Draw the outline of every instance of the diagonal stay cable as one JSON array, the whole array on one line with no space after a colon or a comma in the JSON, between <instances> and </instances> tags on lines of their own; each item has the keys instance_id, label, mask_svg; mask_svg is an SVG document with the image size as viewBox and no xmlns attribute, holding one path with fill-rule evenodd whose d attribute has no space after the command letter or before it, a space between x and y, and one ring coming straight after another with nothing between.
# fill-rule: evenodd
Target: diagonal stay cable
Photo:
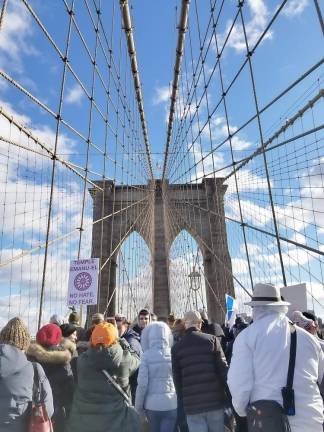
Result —
<instances>
[{"instance_id":1,"label":"diagonal stay cable","mask_svg":"<svg viewBox=\"0 0 324 432\"><path fill-rule=\"evenodd\" d=\"M39 250L47 247L61 240L70 236L79 231L79 227L77 227L72 230L64 234L39 245L38 246L28 250L26 250L5 261L0 263L0 268L5 266L24 257L33 253ZM107 220L115 215L119 214L126 211L131 208L146 200L149 195L148 193L144 198L118 210L92 222L85 224L83 228L85 229L105 220Z\"/></svg>"},{"instance_id":2,"label":"diagonal stay cable","mask_svg":"<svg viewBox=\"0 0 324 432\"><path fill-rule=\"evenodd\" d=\"M175 111L175 107L177 98L179 78L180 74L181 67L181 63L184 47L185 35L187 28L188 17L190 0L182 0L182 5L180 22L179 26L178 41L176 51L176 57L174 69L174 75L172 87L171 100L168 123L167 132L167 138L165 150L165 157L163 167L162 180L164 179L167 165L169 148L172 135L172 130Z\"/></svg>"},{"instance_id":3,"label":"diagonal stay cable","mask_svg":"<svg viewBox=\"0 0 324 432\"><path fill-rule=\"evenodd\" d=\"M153 172L150 149L150 145L149 145L147 128L144 111L143 99L139 74L134 39L133 35L133 31L130 13L129 9L128 0L120 0L120 4L122 13L123 21L124 28L127 40L128 51L131 63L131 67L134 81L134 85L138 104L138 109L140 114L142 129L146 151L150 174L152 179L154 178Z\"/></svg>"}]
</instances>

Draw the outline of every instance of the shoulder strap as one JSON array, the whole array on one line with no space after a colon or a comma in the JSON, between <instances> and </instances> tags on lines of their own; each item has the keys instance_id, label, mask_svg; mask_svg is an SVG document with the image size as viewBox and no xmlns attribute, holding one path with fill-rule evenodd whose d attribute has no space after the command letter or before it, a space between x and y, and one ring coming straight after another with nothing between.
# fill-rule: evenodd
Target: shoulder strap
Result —
<instances>
[{"instance_id":1,"label":"shoulder strap","mask_svg":"<svg viewBox=\"0 0 324 432\"><path fill-rule=\"evenodd\" d=\"M126 393L111 376L106 370L103 370L101 371L106 378L107 380L124 399L127 404L130 405L131 405L131 403L130 399Z\"/></svg>"},{"instance_id":2,"label":"shoulder strap","mask_svg":"<svg viewBox=\"0 0 324 432\"><path fill-rule=\"evenodd\" d=\"M291 338L290 349L290 353L288 370L287 379L287 383L286 387L291 390L293 386L294 373L295 367L296 354L297 338L297 334L296 329L294 325L290 323L289 325L290 327Z\"/></svg>"},{"instance_id":3,"label":"shoulder strap","mask_svg":"<svg viewBox=\"0 0 324 432\"><path fill-rule=\"evenodd\" d=\"M33 392L32 396L34 404L35 403L39 403L41 400L41 386L40 379L36 362L32 362L34 372L33 385Z\"/></svg>"}]
</instances>

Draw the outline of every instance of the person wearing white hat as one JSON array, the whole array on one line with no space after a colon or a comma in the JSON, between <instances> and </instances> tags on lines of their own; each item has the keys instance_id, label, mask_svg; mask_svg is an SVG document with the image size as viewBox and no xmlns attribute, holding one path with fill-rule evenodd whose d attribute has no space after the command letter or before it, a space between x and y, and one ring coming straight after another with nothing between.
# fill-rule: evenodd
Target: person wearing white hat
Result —
<instances>
[{"instance_id":1,"label":"person wearing white hat","mask_svg":"<svg viewBox=\"0 0 324 432\"><path fill-rule=\"evenodd\" d=\"M282 406L283 400L281 391L286 385L290 353L291 333L291 324L286 316L289 303L283 300L280 294L280 289L271 284L265 284L259 283L254 286L253 296L250 302L246 303L252 307L253 323L239 334L234 344L233 355L228 375L228 383L232 396L232 403L237 413L241 416L246 416L248 404L263 400L276 401ZM313 336L301 328L296 327L297 345L293 384L295 396L295 415L288 416L289 424L292 432L323 432L323 402L317 385L322 381L324 369L324 356L319 343Z\"/></svg>"}]
</instances>

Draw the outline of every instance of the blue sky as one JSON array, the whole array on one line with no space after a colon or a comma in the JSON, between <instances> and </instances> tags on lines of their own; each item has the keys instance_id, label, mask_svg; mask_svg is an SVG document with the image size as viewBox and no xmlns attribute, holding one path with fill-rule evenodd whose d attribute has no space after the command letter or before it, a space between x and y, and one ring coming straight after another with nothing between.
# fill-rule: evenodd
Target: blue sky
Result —
<instances>
[{"instance_id":1,"label":"blue sky","mask_svg":"<svg viewBox=\"0 0 324 432\"><path fill-rule=\"evenodd\" d=\"M164 152L166 137L166 114L167 94L166 90L172 81L177 35L176 25L178 20L180 5L179 1L147 0L133 1L134 32L151 147L153 152ZM265 40L253 59L259 100L261 107L289 83L321 57L322 51L320 29L312 2L306 0L296 1L292 0L286 5L287 13L280 16L273 27L269 38ZM1 50L1 61L7 71L30 91L55 110L58 105L60 66L55 52L29 17L23 22L17 22L18 34L14 34L15 29L13 24L9 39L14 46L14 50ZM30 2L63 52L66 33L67 18L62 5L57 1L49 7L46 3L35 0ZM239 125L254 111L248 74L244 73L228 98L228 103L231 121L234 125ZM68 95L64 110L67 119L76 125L82 132L86 133L87 107L81 89L76 87L69 73L66 86ZM266 22L280 2L276 1L266 2L259 0L250 0L244 8L246 22L252 25L259 36L262 28L262 20ZM36 122L43 125L45 120L40 111L31 104L16 91L6 86L3 81L2 89L3 99L15 105L21 114L27 113ZM73 36L70 51L71 61L86 88L90 88L91 75L84 49L78 39ZM240 40L233 40L224 53L223 67L225 84L230 81L244 58L244 51L239 49ZM271 125L284 113L289 103L294 101L301 91L299 87L297 93L293 92L275 107L275 112L269 112L266 123ZM226 3L218 32L224 32L236 11L236 2L232 0ZM90 47L94 40L83 9L77 7L76 16L80 21L80 27ZM202 29L209 14L208 0L204 0L198 4ZM117 43L120 28L116 14L115 22ZM211 68L214 63L213 50L207 59ZM194 21L194 2L191 3L190 18ZM18 2L13 2L17 10L24 10ZM53 121L46 120L46 124L52 127ZM107 7L106 20L111 10ZM100 101L100 90L96 94ZM58 16L61 26L57 26ZM307 81L303 84L307 87Z\"/></svg>"},{"instance_id":2,"label":"blue sky","mask_svg":"<svg viewBox=\"0 0 324 432\"><path fill-rule=\"evenodd\" d=\"M133 0L131 4L138 63L155 175L160 176L165 146L170 83L172 82L180 4L178 0ZM323 250L324 225L321 212L324 196L318 191L323 184L323 158L322 137L320 133L292 143L287 153L286 146L269 154L270 177L281 235ZM308 0L289 0L252 58L259 108L263 107L323 56L323 40L313 1ZM0 68L55 113L57 113L63 64L56 50L38 27L20 0L10 0L0 37ZM17 151L11 151L12 166L9 162L7 148L3 146L1 164L3 168L2 181L5 186L6 208L2 213L2 256L6 258L25 248L30 249L44 240L50 177L50 161L40 162ZM131 124L123 114L122 101L113 82L110 83L111 99L120 112L120 117L110 107L107 154L105 175L121 184L144 184L147 179L144 150L134 98L134 91L125 44L125 36L120 24L119 1L104 3L102 18L115 60L113 76L115 80L120 69L120 79L136 123L137 133L130 133ZM183 134L175 155L171 155L170 182L196 182L212 171L212 158L206 154L225 139L227 134L224 107L220 104L211 121L212 141L205 128L199 139L197 116L189 133L189 145ZM73 26L69 56L70 64L84 86L85 92L68 71L62 113L64 119L87 139L89 119L89 95L91 91L92 66L85 48ZM258 228L273 231L264 167L261 158L255 158L239 176L239 186L245 220ZM50 147L54 145L56 120L0 76L0 105ZM261 116L264 139L268 138L318 92L323 83L323 65L276 103ZM82 184L72 173L59 169L56 182L56 199L54 208L53 239L78 227ZM233 132L256 112L248 67L246 66L226 96L229 125ZM318 296L324 298L321 282L323 262L302 250L284 248L290 283L305 280ZM247 235L254 266L255 279L272 276L274 283L282 283L275 242L256 231L249 230ZM59 50L64 54L68 20L63 2L34 0L30 4L45 26ZM253 46L280 4L279 0L246 0L243 12L249 43ZM234 28L224 50L221 62L225 89L246 57L241 27L238 23ZM61 131L58 154L67 161L85 167L87 144L63 125ZM241 226L227 222L228 236L234 271L238 278L249 288ZM191 1L189 21L194 62L198 59L199 43L195 6L199 7L199 26L203 36L210 16L210 2L206 0ZM253 121L233 138L234 158L238 160L250 154L260 144L257 121ZM62 243L60 256L53 255L51 264L54 286L55 276L59 278L59 291L55 295L58 302L64 296L66 261L75 257L76 236L69 244ZM95 39L92 24L83 2L76 2L75 16L80 30L90 50L94 53ZM302 120L281 135L280 139L288 138L322 122L323 102L306 113ZM237 10L236 1L228 0L224 4L217 31L218 40L221 46ZM91 138L100 151L104 150L105 125L98 112L93 110ZM225 202L227 215L239 220L235 186L231 180ZM99 179L104 169L104 162L99 151L91 150L89 160L92 179ZM221 92L217 69L212 76L207 95L210 108L217 104ZM213 162L218 170L231 163L228 141L214 155ZM106 104L104 88L97 76L94 96L99 110L105 114ZM89 228L85 235L84 252L88 250L91 231L91 197L86 195L85 222ZM2 119L2 134L26 144L26 140L18 130ZM2 281L27 272L28 260L4 271ZM42 256L34 254L36 273L26 281L37 293ZM215 46L211 46L206 55L205 69L207 78L211 76L216 57ZM96 62L103 76L106 72L106 58L99 48ZM16 294L21 292L25 276L21 276L9 287ZM189 32L186 34L185 55L190 74ZM199 117L202 124L207 114L206 100L199 110ZM179 238L173 250L181 252L181 245L190 240ZM197 84L198 97L203 92L202 81ZM118 143L114 138L114 130L118 130ZM173 127L176 132L179 122L177 118ZM121 122L126 123L125 134L121 127ZM229 171L223 170L217 175L225 175ZM143 260L147 264L148 256L145 252ZM190 142L192 138L197 139L193 147ZM94 17L93 2L89 2ZM186 256L177 252L184 261ZM212 36L209 29L207 39Z\"/></svg>"}]
</instances>

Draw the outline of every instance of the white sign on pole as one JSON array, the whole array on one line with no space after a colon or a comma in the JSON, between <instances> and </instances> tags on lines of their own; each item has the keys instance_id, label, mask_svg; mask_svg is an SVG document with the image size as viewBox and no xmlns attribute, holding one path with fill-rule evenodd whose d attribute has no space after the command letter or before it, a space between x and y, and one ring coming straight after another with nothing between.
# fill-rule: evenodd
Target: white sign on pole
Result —
<instances>
[{"instance_id":1,"label":"white sign on pole","mask_svg":"<svg viewBox=\"0 0 324 432\"><path fill-rule=\"evenodd\" d=\"M306 286L305 282L300 284L293 285L281 288L281 293L285 300L290 303L288 315L290 316L293 311L298 310L302 312L307 310L307 297Z\"/></svg>"},{"instance_id":2,"label":"white sign on pole","mask_svg":"<svg viewBox=\"0 0 324 432\"><path fill-rule=\"evenodd\" d=\"M99 258L89 258L91 259L73 260L70 263L68 290L68 295L67 302L68 306L93 305L97 304L98 279L99 265Z\"/></svg>"}]
</instances>

